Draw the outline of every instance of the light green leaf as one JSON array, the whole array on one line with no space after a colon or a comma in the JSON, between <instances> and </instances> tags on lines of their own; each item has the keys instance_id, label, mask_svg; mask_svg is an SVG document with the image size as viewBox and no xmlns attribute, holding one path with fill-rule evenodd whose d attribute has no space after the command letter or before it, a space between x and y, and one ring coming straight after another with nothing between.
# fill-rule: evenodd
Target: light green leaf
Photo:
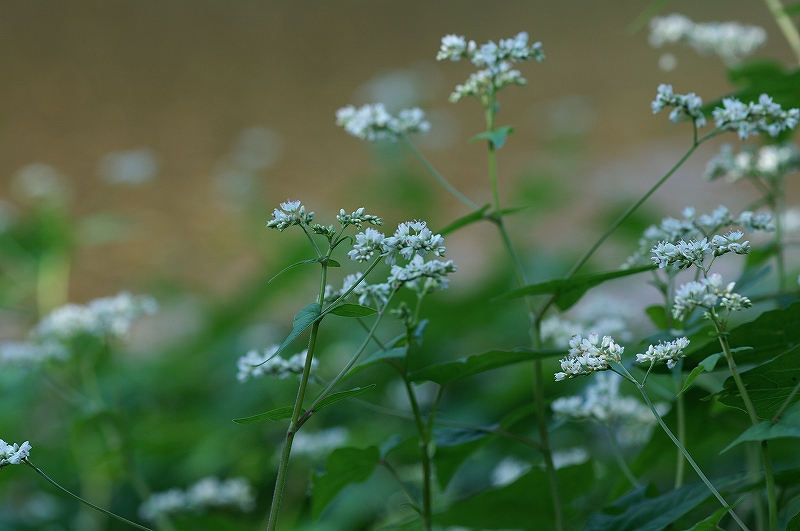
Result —
<instances>
[{"instance_id":1,"label":"light green leaf","mask_svg":"<svg viewBox=\"0 0 800 531\"><path fill-rule=\"evenodd\" d=\"M742 442L749 441L756 441L769 440L779 438L800 438L800 402L796 402L785 410L776 424L769 421L763 421L749 428L719 453L722 453Z\"/></svg>"},{"instance_id":2,"label":"light green leaf","mask_svg":"<svg viewBox=\"0 0 800 531\"><path fill-rule=\"evenodd\" d=\"M282 351L298 336L302 333L320 317L321 313L321 306L317 303L311 303L298 312L294 318L292 331L287 338L281 345L275 355L279 354Z\"/></svg>"},{"instance_id":3,"label":"light green leaf","mask_svg":"<svg viewBox=\"0 0 800 531\"><path fill-rule=\"evenodd\" d=\"M509 134L513 133L514 129L510 126L504 126L496 129L492 131L488 131L477 134L470 141L473 143L481 139L486 139L489 141L498 149L502 148Z\"/></svg>"},{"instance_id":4,"label":"light green leaf","mask_svg":"<svg viewBox=\"0 0 800 531\"><path fill-rule=\"evenodd\" d=\"M328 313L343 317L365 317L377 313L377 310L369 307L356 304L345 303L337 306L329 311Z\"/></svg>"},{"instance_id":5,"label":"light green leaf","mask_svg":"<svg viewBox=\"0 0 800 531\"><path fill-rule=\"evenodd\" d=\"M680 394L686 391L697 377L704 372L712 372L718 360L723 356L720 352L707 357L702 361L692 370L679 394Z\"/></svg>"},{"instance_id":6,"label":"light green leaf","mask_svg":"<svg viewBox=\"0 0 800 531\"><path fill-rule=\"evenodd\" d=\"M303 260L290 265L286 267L280 271L267 282L270 283L278 277L289 270L297 266L310 263L318 263L324 258L318 258ZM339 267L338 263L333 267ZM329 264L331 261L329 259Z\"/></svg>"},{"instance_id":7,"label":"light green leaf","mask_svg":"<svg viewBox=\"0 0 800 531\"><path fill-rule=\"evenodd\" d=\"M434 364L414 372L408 377L413 382L426 381L431 381L442 385L446 385L457 380L494 369L537 359L543 359L565 355L563 350L552 350L548 349L534 350L519 348L512 351L495 350L463 358L453 361Z\"/></svg>"},{"instance_id":8,"label":"light green leaf","mask_svg":"<svg viewBox=\"0 0 800 531\"><path fill-rule=\"evenodd\" d=\"M562 310L566 310L577 302L586 291L609 280L623 277L654 269L655 265L649 265L629 269L600 273L577 275L567 279L556 279L519 288L496 297L497 300L517 298L533 295L553 294L555 298L555 304Z\"/></svg>"},{"instance_id":9,"label":"light green leaf","mask_svg":"<svg viewBox=\"0 0 800 531\"><path fill-rule=\"evenodd\" d=\"M800 345L769 362L755 367L740 374L743 383L760 419L771 419L788 398L800 378ZM733 377L729 377L725 382L722 390L717 395L719 401L723 404L745 410L744 404ZM741 357L737 357L741 363L749 360L750 353L746 352ZM800 401L800 392L792 398L792 403ZM760 350L757 346L755 351Z\"/></svg>"},{"instance_id":10,"label":"light green leaf","mask_svg":"<svg viewBox=\"0 0 800 531\"><path fill-rule=\"evenodd\" d=\"M317 404L313 407L313 411L316 412L334 403L352 396L360 394L370 390L376 387L376 384L371 384L364 387L357 387L351 390L332 393L324 398Z\"/></svg>"},{"instance_id":11,"label":"light green leaf","mask_svg":"<svg viewBox=\"0 0 800 531\"><path fill-rule=\"evenodd\" d=\"M327 471L322 474L314 474L311 491L312 497L312 518L317 519L325 508L343 488L350 484L364 481L370 477L379 460L379 451L377 447L372 446L362 449L348 447L335 449L327 459Z\"/></svg>"},{"instance_id":12,"label":"light green leaf","mask_svg":"<svg viewBox=\"0 0 800 531\"><path fill-rule=\"evenodd\" d=\"M257 422L263 420L267 420L276 421L291 418L294 408L291 406L286 406L253 416L235 419L232 421L241 424L247 424Z\"/></svg>"},{"instance_id":13,"label":"light green leaf","mask_svg":"<svg viewBox=\"0 0 800 531\"><path fill-rule=\"evenodd\" d=\"M490 208L491 204L487 204L475 211L454 221L439 231L442 236L444 236L472 223L479 221L485 218L486 211Z\"/></svg>"}]
</instances>

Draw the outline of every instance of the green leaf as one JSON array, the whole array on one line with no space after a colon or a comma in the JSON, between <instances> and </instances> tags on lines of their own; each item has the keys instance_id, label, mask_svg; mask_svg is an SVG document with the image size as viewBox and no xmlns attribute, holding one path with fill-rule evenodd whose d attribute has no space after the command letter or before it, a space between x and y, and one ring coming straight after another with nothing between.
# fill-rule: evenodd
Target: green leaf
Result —
<instances>
[{"instance_id":1,"label":"green leaf","mask_svg":"<svg viewBox=\"0 0 800 531\"><path fill-rule=\"evenodd\" d=\"M659 497L655 488L652 484L641 487L617 500L599 512L591 515L583 528L584 531L661 531L709 498L711 494L703 483L695 483L685 485Z\"/></svg>"},{"instance_id":2,"label":"green leaf","mask_svg":"<svg viewBox=\"0 0 800 531\"><path fill-rule=\"evenodd\" d=\"M490 208L491 204L487 204L475 211L454 221L439 231L442 236L444 236L470 224L484 219L486 211Z\"/></svg>"},{"instance_id":3,"label":"green leaf","mask_svg":"<svg viewBox=\"0 0 800 531\"><path fill-rule=\"evenodd\" d=\"M293 411L293 406L287 406L285 407L277 408L264 413L248 417L234 419L233 422L241 424L247 424L257 422L263 420L267 420L276 421L291 418Z\"/></svg>"},{"instance_id":4,"label":"green leaf","mask_svg":"<svg viewBox=\"0 0 800 531\"><path fill-rule=\"evenodd\" d=\"M730 330L728 336L728 341L732 347L752 346L753 349L741 355L734 356L738 364L760 364L775 358L800 344L800 312L800 302L796 302L787 307L765 312L751 322L744 323ZM705 357L719 351L719 343L716 339L708 342L704 347L692 351L688 356Z\"/></svg>"},{"instance_id":5,"label":"green leaf","mask_svg":"<svg viewBox=\"0 0 800 531\"><path fill-rule=\"evenodd\" d=\"M399 347L386 350L378 350L360 363L352 367L350 371L347 373L346 377L349 377L358 372L366 368L390 359L401 359L405 357L407 351L406 347Z\"/></svg>"},{"instance_id":6,"label":"green leaf","mask_svg":"<svg viewBox=\"0 0 800 531\"><path fill-rule=\"evenodd\" d=\"M364 387L357 387L350 390L333 393L327 396L314 406L313 411L316 412L334 403L352 396L360 394L370 390L376 387L376 384L371 384Z\"/></svg>"},{"instance_id":7,"label":"green leaf","mask_svg":"<svg viewBox=\"0 0 800 531\"><path fill-rule=\"evenodd\" d=\"M486 139L489 141L498 149L502 148L509 134L513 133L514 129L510 126L507 126L499 128L492 131L488 131L477 134L469 141L473 143L481 139Z\"/></svg>"},{"instance_id":8,"label":"green leaf","mask_svg":"<svg viewBox=\"0 0 800 531\"><path fill-rule=\"evenodd\" d=\"M720 352L707 357L702 361L692 370L679 394L680 394L686 391L697 377L704 372L712 372L718 360L723 356Z\"/></svg>"},{"instance_id":9,"label":"green leaf","mask_svg":"<svg viewBox=\"0 0 800 531\"><path fill-rule=\"evenodd\" d=\"M710 516L699 522L692 527L685 531L716 531L721 528L718 525L721 520L730 510L738 505L745 498L742 498L730 506L732 507L722 507L718 509Z\"/></svg>"},{"instance_id":10,"label":"green leaf","mask_svg":"<svg viewBox=\"0 0 800 531\"><path fill-rule=\"evenodd\" d=\"M297 266L310 263L318 263L322 261L326 257L318 257L318 258L303 260L290 265L286 267L280 271L269 280L268 283L272 282L274 280L281 275L287 271ZM340 267L340 265L334 261L328 259L329 264L335 267ZM333 264L329 263L333 262Z\"/></svg>"},{"instance_id":11,"label":"green leaf","mask_svg":"<svg viewBox=\"0 0 800 531\"><path fill-rule=\"evenodd\" d=\"M763 421L749 428L719 453L722 453L742 442L749 441L756 441L769 440L779 438L800 438L800 402L796 402L785 410L776 424L769 421Z\"/></svg>"},{"instance_id":12,"label":"green leaf","mask_svg":"<svg viewBox=\"0 0 800 531\"><path fill-rule=\"evenodd\" d=\"M789 5L784 7L783 10L788 16L793 16L799 14L800 14L800 3L796 3L796 4Z\"/></svg>"},{"instance_id":13,"label":"green leaf","mask_svg":"<svg viewBox=\"0 0 800 531\"><path fill-rule=\"evenodd\" d=\"M366 306L362 306L357 304L346 303L337 306L328 312L335 315L343 317L365 317L377 313L377 310Z\"/></svg>"},{"instance_id":14,"label":"green leaf","mask_svg":"<svg viewBox=\"0 0 800 531\"><path fill-rule=\"evenodd\" d=\"M800 345L773 360L753 368L740 374L743 383L760 419L771 419L783 404L797 384L800 379ZM744 404L733 377L729 377L725 382L722 389L717 396L719 401L723 404L745 410ZM800 400L800 392L792 398L792 404ZM749 357L743 355L742 359L746 361Z\"/></svg>"},{"instance_id":15,"label":"green leaf","mask_svg":"<svg viewBox=\"0 0 800 531\"><path fill-rule=\"evenodd\" d=\"M364 481L370 477L379 461L379 451L377 447L372 446L362 449L348 447L335 449L327 459L327 471L322 474L314 474L311 491L312 497L312 518L317 519L325 508L343 488L350 484Z\"/></svg>"},{"instance_id":16,"label":"green leaf","mask_svg":"<svg viewBox=\"0 0 800 531\"><path fill-rule=\"evenodd\" d=\"M291 342L293 340L303 332L321 316L321 306L317 303L311 303L298 312L294 318L292 331L287 338L281 345L274 355L277 355L287 347Z\"/></svg>"},{"instance_id":17,"label":"green leaf","mask_svg":"<svg viewBox=\"0 0 800 531\"><path fill-rule=\"evenodd\" d=\"M654 269L656 265L649 265L629 269L600 273L577 275L567 279L556 279L519 288L496 297L496 300L509 299L533 295L551 294L555 296L555 304L563 311L575 304L583 295L588 290L609 280L627 276Z\"/></svg>"},{"instance_id":18,"label":"green leaf","mask_svg":"<svg viewBox=\"0 0 800 531\"><path fill-rule=\"evenodd\" d=\"M444 491L461 464L471 455L487 443L493 435L482 431L467 429L442 429L434 431L434 439L436 443L436 451L433 458L435 465L437 479L442 490Z\"/></svg>"},{"instance_id":19,"label":"green leaf","mask_svg":"<svg viewBox=\"0 0 800 531\"><path fill-rule=\"evenodd\" d=\"M745 88L750 87L759 83L780 81L786 74L783 65L776 61L759 59L755 59L739 65L728 70L727 74L730 81L741 88Z\"/></svg>"},{"instance_id":20,"label":"green leaf","mask_svg":"<svg viewBox=\"0 0 800 531\"><path fill-rule=\"evenodd\" d=\"M651 305L645 309L645 313L659 330L667 330L669 327L669 322L665 307L662 305Z\"/></svg>"},{"instance_id":21,"label":"green leaf","mask_svg":"<svg viewBox=\"0 0 800 531\"><path fill-rule=\"evenodd\" d=\"M431 381L443 386L457 380L494 369L537 359L542 359L564 355L564 350L534 350L519 348L512 351L495 350L463 358L453 361L434 364L414 372L408 377L413 382L426 381Z\"/></svg>"}]
</instances>

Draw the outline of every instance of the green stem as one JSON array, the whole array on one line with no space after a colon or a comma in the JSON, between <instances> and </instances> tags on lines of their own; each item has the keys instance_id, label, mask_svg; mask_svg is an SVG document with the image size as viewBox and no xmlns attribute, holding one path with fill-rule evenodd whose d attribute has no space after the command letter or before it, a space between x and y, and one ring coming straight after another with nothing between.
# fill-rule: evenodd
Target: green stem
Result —
<instances>
[{"instance_id":1,"label":"green stem","mask_svg":"<svg viewBox=\"0 0 800 531\"><path fill-rule=\"evenodd\" d=\"M672 441L679 449L703 482L717 499L723 507L727 508L732 517L737 523L743 531L749 531L749 529L710 481L697 464L688 452L664 422L644 389L643 385L637 383L637 386L660 426Z\"/></svg>"},{"instance_id":2,"label":"green stem","mask_svg":"<svg viewBox=\"0 0 800 531\"><path fill-rule=\"evenodd\" d=\"M138 529L146 531L153 531L153 530L119 516L107 510L93 504L76 495L63 487L44 473L44 472L27 459L26 458L23 462L32 468L41 476L51 484L63 492L89 507L104 514Z\"/></svg>"},{"instance_id":3,"label":"green stem","mask_svg":"<svg viewBox=\"0 0 800 531\"><path fill-rule=\"evenodd\" d=\"M625 460L615 435L611 426L604 424L603 425L607 432L612 448L612 452L621 470L630 483L636 488L641 486L638 480L633 473Z\"/></svg>"},{"instance_id":4,"label":"green stem","mask_svg":"<svg viewBox=\"0 0 800 531\"><path fill-rule=\"evenodd\" d=\"M677 363L673 369L673 377L675 386L676 402L677 430L677 437L681 444L685 446L686 440L686 422L684 394L680 392L683 385L682 377L683 359L677 361ZM676 458L675 489L683 485L685 474L685 460L679 450Z\"/></svg>"},{"instance_id":5,"label":"green stem","mask_svg":"<svg viewBox=\"0 0 800 531\"><path fill-rule=\"evenodd\" d=\"M401 134L400 137L408 148L423 165L430 174L449 192L460 201L472 210L478 210L480 207L465 196L454 187L437 171L408 138L405 134Z\"/></svg>"},{"instance_id":6,"label":"green stem","mask_svg":"<svg viewBox=\"0 0 800 531\"><path fill-rule=\"evenodd\" d=\"M787 14L780 0L764 0L767 6L775 19L777 24L784 35L799 64L800 62L800 35L798 31Z\"/></svg>"},{"instance_id":7,"label":"green stem","mask_svg":"<svg viewBox=\"0 0 800 531\"><path fill-rule=\"evenodd\" d=\"M430 531L432 522L431 489L431 472L430 453L429 449L430 445L430 434L422 420L422 415L414 392L410 382L404 374L403 379L412 408L412 410L419 437L419 444L420 456L423 470L422 509L421 514L424 531Z\"/></svg>"}]
</instances>

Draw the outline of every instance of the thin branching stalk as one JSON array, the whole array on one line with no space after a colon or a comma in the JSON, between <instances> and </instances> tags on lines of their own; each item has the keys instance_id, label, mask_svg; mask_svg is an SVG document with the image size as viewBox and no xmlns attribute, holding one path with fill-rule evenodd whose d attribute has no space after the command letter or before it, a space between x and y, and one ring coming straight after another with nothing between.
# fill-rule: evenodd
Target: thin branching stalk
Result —
<instances>
[{"instance_id":1,"label":"thin branching stalk","mask_svg":"<svg viewBox=\"0 0 800 531\"><path fill-rule=\"evenodd\" d=\"M625 460L613 430L612 426L604 423L602 424L606 431L610 440L613 454L621 470L630 483L636 488L640 488L641 484L633 473Z\"/></svg>"},{"instance_id":2,"label":"thin branching stalk","mask_svg":"<svg viewBox=\"0 0 800 531\"><path fill-rule=\"evenodd\" d=\"M765 0L765 2L793 52L799 65L800 63L800 34L792 22L780 0Z\"/></svg>"}]
</instances>

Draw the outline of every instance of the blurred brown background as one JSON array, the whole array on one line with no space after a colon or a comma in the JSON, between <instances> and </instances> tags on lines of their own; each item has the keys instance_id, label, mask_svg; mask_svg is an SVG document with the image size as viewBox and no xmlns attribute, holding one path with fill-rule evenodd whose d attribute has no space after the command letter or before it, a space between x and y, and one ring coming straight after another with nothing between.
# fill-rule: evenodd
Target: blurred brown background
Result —
<instances>
[{"instance_id":1,"label":"blurred brown background","mask_svg":"<svg viewBox=\"0 0 800 531\"><path fill-rule=\"evenodd\" d=\"M499 158L509 197L527 174L567 175L571 196L541 227L562 223L579 228L585 210L607 197L634 198L672 165L691 141L688 126L671 124L665 114L653 117L649 106L659 82L672 83L677 92L696 92L708 101L731 90L720 59L698 56L689 48L651 49L646 25L631 33L628 28L649 5L650 1L376 1L288 2L242 0L99 1L19 0L0 2L0 197L25 208L11 181L30 163L46 163L64 177L72 193L71 214L76 220L111 211L125 216L118 236L81 248L73 267L69 298L80 302L125 288L135 289L154 276L173 277L223 296L265 263L252 249L254 238L273 238L264 227L271 209L287 197L301 199L327 220L342 206L350 210L366 204L362 189L380 190L380 183L364 183L379 164L370 148L335 126L334 111L348 103L361 104L383 97L423 107L430 114L434 129L418 144L439 170L479 204L489 200L484 149L467 141L483 128L481 111L475 100L448 103L449 92L474 69L467 63L435 62L441 36L455 32L480 43L528 31L532 41L542 41L547 61L519 65L528 85L503 91L498 125L514 124L516 130ZM697 21L734 20L765 27L770 41L757 55L791 63L791 54L763 2L727 1L672 1L659 14L679 12ZM698 174L715 148L707 145L653 201L659 205L675 199L675 210L692 200L698 208L711 209L733 192L720 184L702 184ZM466 211L456 203L443 199L445 207L431 223L440 226ZM552 139L561 136L579 139L579 148L566 154L553 151ZM557 242L546 227L529 233L544 245L565 245L561 226ZM669 72L658 68L663 53L674 53L678 66ZM108 182L142 178L142 184Z\"/></svg>"}]
</instances>

